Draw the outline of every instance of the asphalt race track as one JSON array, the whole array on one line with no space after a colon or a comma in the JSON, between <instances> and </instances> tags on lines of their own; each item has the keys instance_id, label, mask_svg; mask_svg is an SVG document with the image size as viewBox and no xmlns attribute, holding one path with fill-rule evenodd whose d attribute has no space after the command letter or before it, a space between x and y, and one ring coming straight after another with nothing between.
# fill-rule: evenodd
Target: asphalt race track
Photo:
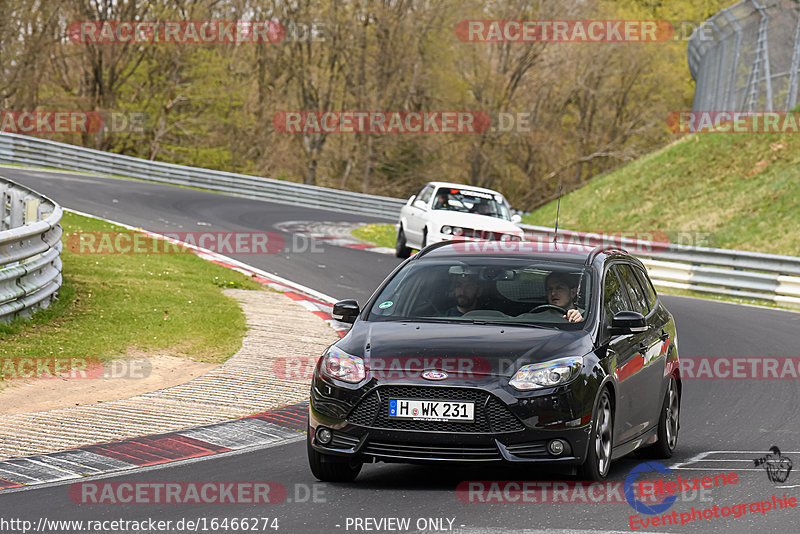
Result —
<instances>
[{"instance_id":1,"label":"asphalt race track","mask_svg":"<svg viewBox=\"0 0 800 534\"><path fill-rule=\"evenodd\" d=\"M196 504L130 504L78 505L71 500L68 492L71 482L0 493L0 517L30 520L35 527L41 519L172 521L172 532L190 532L196 529L174 527L179 520L205 521L195 530L212 532L211 519L270 518L248 531L301 533L372 532L631 532L632 507L625 502L597 502L574 496L554 502L479 502L456 489L464 481L539 481L544 488L549 481L571 480L568 476L534 469L502 468L427 467L384 464L366 465L356 483L343 485L316 482L307 467L304 441L285 445L144 469L104 479L120 482L196 482L271 481L286 487L286 498L275 504L200 505ZM738 483L702 492L685 492L666 513L691 513L691 509L731 506L783 496L800 498L800 416L797 380L717 379L684 380L680 439L675 457L664 463L685 479L736 471ZM0 174L35 189L67 207L154 231L276 231L273 225L289 220L373 222L365 217L270 203L142 182L10 167L3 167ZM665 296L664 300L677 321L681 357L797 357L800 314L704 300ZM357 298L362 304L399 261L391 256L300 240L292 244L293 235L283 234L290 250L278 254L232 256L239 260L337 298ZM649 526L645 532L797 532L800 507L690 521L683 525ZM753 461L774 445L796 464L784 483L773 483ZM614 462L609 478L617 491L630 470L643 461L631 456ZM0 532L22 532L12 525L0 525ZM76 532L77 528L51 528L45 532ZM110 525L100 532L132 532ZM408 528L392 518L409 518ZM226 531L242 532L241 525Z\"/></svg>"}]
</instances>

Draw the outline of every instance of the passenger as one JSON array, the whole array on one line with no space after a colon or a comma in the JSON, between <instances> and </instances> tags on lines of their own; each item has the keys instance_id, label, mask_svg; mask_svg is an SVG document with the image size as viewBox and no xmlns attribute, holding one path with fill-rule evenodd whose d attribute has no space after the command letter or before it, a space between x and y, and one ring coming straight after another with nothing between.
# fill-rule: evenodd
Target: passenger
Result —
<instances>
[{"instance_id":1,"label":"passenger","mask_svg":"<svg viewBox=\"0 0 800 534\"><path fill-rule=\"evenodd\" d=\"M468 274L462 274L457 277L454 288L456 300L456 305L445 311L444 316L451 317L457 317L474 310L478 308L478 300L482 295L483 289L474 275Z\"/></svg>"}]
</instances>

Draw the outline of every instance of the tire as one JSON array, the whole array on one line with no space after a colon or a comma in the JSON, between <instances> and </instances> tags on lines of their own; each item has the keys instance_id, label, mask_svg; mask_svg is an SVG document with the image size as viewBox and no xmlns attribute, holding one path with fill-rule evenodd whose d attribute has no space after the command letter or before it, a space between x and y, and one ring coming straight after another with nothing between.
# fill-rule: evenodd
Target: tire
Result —
<instances>
[{"instance_id":1,"label":"tire","mask_svg":"<svg viewBox=\"0 0 800 534\"><path fill-rule=\"evenodd\" d=\"M314 449L311 444L310 432L307 436L307 452L310 469L315 477L319 480L325 482L351 482L355 480L363 466L363 462L353 462L348 459L320 453Z\"/></svg>"},{"instance_id":2,"label":"tire","mask_svg":"<svg viewBox=\"0 0 800 534\"><path fill-rule=\"evenodd\" d=\"M678 389L676 380L671 377L662 405L658 424L657 435L657 440L654 444L641 449L641 456L652 458L660 458L664 459L671 458L677 446L680 424L679 420L680 414L680 395Z\"/></svg>"},{"instance_id":3,"label":"tire","mask_svg":"<svg viewBox=\"0 0 800 534\"><path fill-rule=\"evenodd\" d=\"M608 389L604 388L597 404L596 412L593 417L591 426L590 439L587 456L583 464L579 469L579 473L584 480L600 481L606 478L610 469L613 440L613 410Z\"/></svg>"},{"instance_id":4,"label":"tire","mask_svg":"<svg viewBox=\"0 0 800 534\"><path fill-rule=\"evenodd\" d=\"M398 231L396 242L396 246L395 253L396 257L401 258L408 258L411 253L411 248L407 247L407 245L403 229L401 225Z\"/></svg>"}]
</instances>

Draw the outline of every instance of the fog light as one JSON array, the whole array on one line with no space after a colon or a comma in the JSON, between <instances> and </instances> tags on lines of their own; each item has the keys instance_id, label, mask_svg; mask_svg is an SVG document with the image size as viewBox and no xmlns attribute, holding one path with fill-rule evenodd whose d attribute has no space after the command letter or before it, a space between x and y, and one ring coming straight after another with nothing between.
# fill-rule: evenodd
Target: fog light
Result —
<instances>
[{"instance_id":1,"label":"fog light","mask_svg":"<svg viewBox=\"0 0 800 534\"><path fill-rule=\"evenodd\" d=\"M564 442L558 439L551 441L548 445L548 449L551 454L555 456L559 456L564 452L565 448Z\"/></svg>"},{"instance_id":2,"label":"fog light","mask_svg":"<svg viewBox=\"0 0 800 534\"><path fill-rule=\"evenodd\" d=\"M316 431L316 438L319 443L323 445L327 445L331 441L332 437L332 432L328 429L323 427L319 427Z\"/></svg>"}]
</instances>

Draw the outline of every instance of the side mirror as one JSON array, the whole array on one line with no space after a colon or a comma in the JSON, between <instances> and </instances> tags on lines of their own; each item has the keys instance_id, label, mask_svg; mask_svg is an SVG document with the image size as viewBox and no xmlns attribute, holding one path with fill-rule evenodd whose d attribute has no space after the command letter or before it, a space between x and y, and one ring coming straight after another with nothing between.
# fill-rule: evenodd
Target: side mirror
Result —
<instances>
[{"instance_id":1,"label":"side mirror","mask_svg":"<svg viewBox=\"0 0 800 534\"><path fill-rule=\"evenodd\" d=\"M420 200L415 200L413 203L414 207L416 207L423 210L427 210L427 205L424 201Z\"/></svg>"},{"instance_id":2,"label":"side mirror","mask_svg":"<svg viewBox=\"0 0 800 534\"><path fill-rule=\"evenodd\" d=\"M360 311L357 301L353 300L343 300L334 304L332 314L333 318L342 322L353 324L358 316Z\"/></svg>"},{"instance_id":3,"label":"side mirror","mask_svg":"<svg viewBox=\"0 0 800 534\"><path fill-rule=\"evenodd\" d=\"M406 203L406 205L411 205L414 201L416 197L416 195L411 195Z\"/></svg>"},{"instance_id":4,"label":"side mirror","mask_svg":"<svg viewBox=\"0 0 800 534\"><path fill-rule=\"evenodd\" d=\"M511 222L517 224L521 222L522 221L522 217L518 214L513 214L511 217Z\"/></svg>"},{"instance_id":5,"label":"side mirror","mask_svg":"<svg viewBox=\"0 0 800 534\"><path fill-rule=\"evenodd\" d=\"M644 317L641 313L630 311L621 311L614 316L612 320L611 326L608 327L610 335L624 335L643 332L647 330L646 322Z\"/></svg>"}]
</instances>

